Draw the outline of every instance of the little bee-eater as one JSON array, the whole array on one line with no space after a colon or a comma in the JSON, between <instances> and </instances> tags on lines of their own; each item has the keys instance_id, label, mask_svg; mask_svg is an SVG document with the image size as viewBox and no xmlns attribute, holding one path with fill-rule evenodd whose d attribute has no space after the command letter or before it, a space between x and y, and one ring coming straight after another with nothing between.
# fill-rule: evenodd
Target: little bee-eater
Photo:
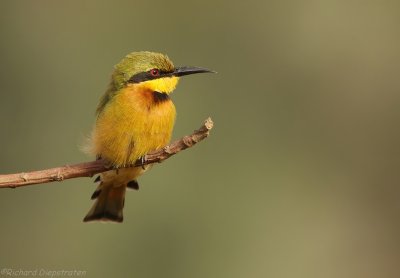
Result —
<instances>
[{"instance_id":1,"label":"little bee-eater","mask_svg":"<svg viewBox=\"0 0 400 278\"><path fill-rule=\"evenodd\" d=\"M133 52L124 57L114 68L108 89L102 97L97 108L97 119L92 135L89 151L98 157L104 159L117 169L105 172L97 179L100 183L91 198L97 200L84 219L84 222L98 220L123 222L123 211L126 188L138 189L137 177L148 170L149 166L129 168L120 168L134 163L151 151L162 148L167 145L170 139L176 116L175 107L169 95L175 88L181 76L198 73L213 72L207 69L196 67L175 67L168 57L160 53L146 52Z\"/></svg>"}]
</instances>

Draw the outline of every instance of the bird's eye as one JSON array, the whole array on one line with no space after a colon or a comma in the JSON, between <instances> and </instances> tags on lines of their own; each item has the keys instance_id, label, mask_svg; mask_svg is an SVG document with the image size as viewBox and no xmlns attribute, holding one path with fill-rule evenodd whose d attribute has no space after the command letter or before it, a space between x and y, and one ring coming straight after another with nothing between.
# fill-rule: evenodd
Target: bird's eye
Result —
<instances>
[{"instance_id":1,"label":"bird's eye","mask_svg":"<svg viewBox=\"0 0 400 278\"><path fill-rule=\"evenodd\" d=\"M151 75L154 76L159 76L160 74L159 70L157 69L151 69L150 72Z\"/></svg>"}]
</instances>

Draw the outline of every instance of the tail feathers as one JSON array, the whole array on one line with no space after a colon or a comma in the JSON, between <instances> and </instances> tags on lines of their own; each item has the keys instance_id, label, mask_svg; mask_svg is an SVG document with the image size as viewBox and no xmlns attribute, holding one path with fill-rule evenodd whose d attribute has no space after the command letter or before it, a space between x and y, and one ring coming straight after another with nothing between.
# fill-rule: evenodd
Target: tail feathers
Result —
<instances>
[{"instance_id":1,"label":"tail feathers","mask_svg":"<svg viewBox=\"0 0 400 278\"><path fill-rule=\"evenodd\" d=\"M93 221L106 221L123 222L123 210L125 197L126 185L115 187L105 184L101 184L92 195L92 199L96 199L94 204L88 213L83 220L84 222Z\"/></svg>"}]
</instances>

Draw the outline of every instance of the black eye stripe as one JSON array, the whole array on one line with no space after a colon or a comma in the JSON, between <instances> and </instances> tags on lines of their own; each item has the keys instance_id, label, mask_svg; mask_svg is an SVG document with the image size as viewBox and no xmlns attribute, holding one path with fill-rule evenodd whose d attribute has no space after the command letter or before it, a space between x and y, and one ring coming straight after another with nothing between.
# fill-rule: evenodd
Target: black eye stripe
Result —
<instances>
[{"instance_id":1,"label":"black eye stripe","mask_svg":"<svg viewBox=\"0 0 400 278\"><path fill-rule=\"evenodd\" d=\"M167 71L159 70L159 75L157 76L153 76L150 71L142 72L136 74L131 77L128 81L128 83L138 83L150 80L152 80L165 77L172 77L173 75L173 71Z\"/></svg>"}]
</instances>

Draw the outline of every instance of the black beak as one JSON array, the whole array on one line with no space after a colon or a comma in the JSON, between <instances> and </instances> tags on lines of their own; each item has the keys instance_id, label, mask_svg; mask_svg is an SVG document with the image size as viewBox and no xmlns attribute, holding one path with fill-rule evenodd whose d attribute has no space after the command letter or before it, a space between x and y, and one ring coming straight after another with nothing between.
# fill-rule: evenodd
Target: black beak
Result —
<instances>
[{"instance_id":1,"label":"black beak","mask_svg":"<svg viewBox=\"0 0 400 278\"><path fill-rule=\"evenodd\" d=\"M192 74L201 73L215 73L217 72L208 69L199 67L194 67L185 66L181 67L176 67L172 75L174 76L178 76L178 77Z\"/></svg>"}]
</instances>

